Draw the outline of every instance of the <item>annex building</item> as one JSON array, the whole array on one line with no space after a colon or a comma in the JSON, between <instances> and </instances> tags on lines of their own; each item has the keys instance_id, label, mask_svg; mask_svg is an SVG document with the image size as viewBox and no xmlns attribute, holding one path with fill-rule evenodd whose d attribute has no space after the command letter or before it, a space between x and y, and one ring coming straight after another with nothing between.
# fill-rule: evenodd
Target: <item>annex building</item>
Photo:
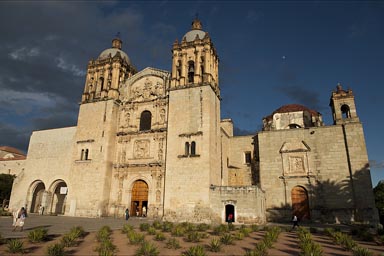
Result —
<instances>
[{"instance_id":1,"label":"annex building","mask_svg":"<svg viewBox=\"0 0 384 256\"><path fill-rule=\"evenodd\" d=\"M79 110L77 126L51 130L35 131L31 137L27 156L14 182L10 203L10 210L25 206L29 212L38 212L39 205L44 205L46 213L93 217L110 216L121 216L128 207L132 216L144 216L171 221L181 221L223 223L230 212L234 214L235 223L260 223L281 219L287 220L294 213L303 219L336 222L362 221L368 223L376 223L378 219L374 201L367 153L362 125L357 114L353 92L338 85L330 96L330 105L333 115L333 125L325 126L320 113L297 104L285 105L270 113L265 113L262 132L247 136L234 136L232 119L221 119L220 110L219 62L218 53L208 33L203 31L201 22L195 19L190 30L179 41L175 41L172 47L171 72L150 67L137 71L127 54L122 49L122 41L118 38L113 39L112 47L101 52L96 59L89 61Z\"/></svg>"}]
</instances>

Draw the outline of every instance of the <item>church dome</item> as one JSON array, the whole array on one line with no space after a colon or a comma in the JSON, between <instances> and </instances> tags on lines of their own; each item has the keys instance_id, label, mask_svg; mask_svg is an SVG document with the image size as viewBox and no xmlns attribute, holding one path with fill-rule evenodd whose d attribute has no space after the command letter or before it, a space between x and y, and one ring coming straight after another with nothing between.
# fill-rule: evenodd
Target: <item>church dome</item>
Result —
<instances>
[{"instance_id":1,"label":"church dome","mask_svg":"<svg viewBox=\"0 0 384 256\"><path fill-rule=\"evenodd\" d=\"M203 39L207 33L202 30L202 25L200 21L201 20L195 19L192 23L192 25L191 30L184 35L183 39L184 41L184 37L187 42L191 42L195 40L196 36L200 37L199 38L199 39Z\"/></svg>"},{"instance_id":2,"label":"church dome","mask_svg":"<svg viewBox=\"0 0 384 256\"><path fill-rule=\"evenodd\" d=\"M117 54L118 54L122 57L121 58L126 60L128 64L131 64L130 58L128 56L125 52L121 50L122 42L119 38L115 38L112 42L112 48L105 49L105 50L101 52L98 58L99 59L105 59L111 57L113 58Z\"/></svg>"},{"instance_id":3,"label":"church dome","mask_svg":"<svg viewBox=\"0 0 384 256\"><path fill-rule=\"evenodd\" d=\"M296 112L305 111L309 112L312 116L318 116L321 114L316 111L308 108L302 105L298 104L286 104L288 105L284 105L277 109L270 115L265 117L265 119L270 120L272 119L274 114L279 113L285 113Z\"/></svg>"}]
</instances>

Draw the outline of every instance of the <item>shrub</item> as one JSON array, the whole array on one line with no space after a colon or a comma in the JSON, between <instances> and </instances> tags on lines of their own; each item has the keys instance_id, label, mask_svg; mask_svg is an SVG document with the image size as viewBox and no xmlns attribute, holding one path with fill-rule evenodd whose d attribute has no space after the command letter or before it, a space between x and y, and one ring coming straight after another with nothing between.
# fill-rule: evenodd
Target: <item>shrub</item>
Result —
<instances>
[{"instance_id":1,"label":"shrub","mask_svg":"<svg viewBox=\"0 0 384 256\"><path fill-rule=\"evenodd\" d=\"M104 226L97 232L96 237L97 241L100 242L105 241L103 240L108 240L112 231L111 230L109 226Z\"/></svg>"},{"instance_id":2,"label":"shrub","mask_svg":"<svg viewBox=\"0 0 384 256\"><path fill-rule=\"evenodd\" d=\"M140 230L143 231L147 231L148 230L150 226L149 223L141 223L140 226Z\"/></svg>"},{"instance_id":3,"label":"shrub","mask_svg":"<svg viewBox=\"0 0 384 256\"><path fill-rule=\"evenodd\" d=\"M192 223L187 222L183 222L182 224L181 222L181 226L185 228L186 232L195 231L197 230L197 227Z\"/></svg>"},{"instance_id":4,"label":"shrub","mask_svg":"<svg viewBox=\"0 0 384 256\"><path fill-rule=\"evenodd\" d=\"M177 249L181 248L181 247L178 240L175 238L172 238L168 239L168 240L166 244L166 248L171 249Z\"/></svg>"},{"instance_id":5,"label":"shrub","mask_svg":"<svg viewBox=\"0 0 384 256\"><path fill-rule=\"evenodd\" d=\"M173 223L167 221L163 223L162 226L162 231L165 232L171 232L174 226Z\"/></svg>"},{"instance_id":6,"label":"shrub","mask_svg":"<svg viewBox=\"0 0 384 256\"><path fill-rule=\"evenodd\" d=\"M229 230L228 226L223 224L219 225L215 227L214 226L213 232L214 230L214 234L218 235L222 235L224 233L228 232Z\"/></svg>"},{"instance_id":7,"label":"shrub","mask_svg":"<svg viewBox=\"0 0 384 256\"><path fill-rule=\"evenodd\" d=\"M64 245L59 242L48 246L47 251L47 255L50 256L62 256L66 255L65 248L64 250Z\"/></svg>"},{"instance_id":8,"label":"shrub","mask_svg":"<svg viewBox=\"0 0 384 256\"><path fill-rule=\"evenodd\" d=\"M127 234L127 238L128 237L130 243L133 244L138 244L144 241L145 235L143 234L137 233L133 231L132 231Z\"/></svg>"},{"instance_id":9,"label":"shrub","mask_svg":"<svg viewBox=\"0 0 384 256\"><path fill-rule=\"evenodd\" d=\"M108 256L109 255L114 255L114 252L116 252L117 248L112 242L111 240L105 240L101 242L94 250L98 252L98 255Z\"/></svg>"},{"instance_id":10,"label":"shrub","mask_svg":"<svg viewBox=\"0 0 384 256\"><path fill-rule=\"evenodd\" d=\"M162 241L166 239L165 235L162 233L157 233L154 238L156 241Z\"/></svg>"},{"instance_id":11,"label":"shrub","mask_svg":"<svg viewBox=\"0 0 384 256\"><path fill-rule=\"evenodd\" d=\"M240 232L236 232L238 233L234 234L234 238L237 240L243 240L244 238L244 232L243 234L240 230Z\"/></svg>"},{"instance_id":12,"label":"shrub","mask_svg":"<svg viewBox=\"0 0 384 256\"><path fill-rule=\"evenodd\" d=\"M329 236L333 236L331 235L336 231L332 228L325 228L324 231L325 234Z\"/></svg>"},{"instance_id":13,"label":"shrub","mask_svg":"<svg viewBox=\"0 0 384 256\"><path fill-rule=\"evenodd\" d=\"M86 233L83 228L84 227L79 226L75 226L71 228L70 232L71 236L75 237L77 240L77 238L81 238L85 237Z\"/></svg>"},{"instance_id":14,"label":"shrub","mask_svg":"<svg viewBox=\"0 0 384 256\"><path fill-rule=\"evenodd\" d=\"M373 254L372 252L365 248L358 246L353 249L353 255L356 256L372 256Z\"/></svg>"},{"instance_id":15,"label":"shrub","mask_svg":"<svg viewBox=\"0 0 384 256\"><path fill-rule=\"evenodd\" d=\"M205 256L206 254L203 246L199 245L191 247L187 251L182 254L184 256Z\"/></svg>"},{"instance_id":16,"label":"shrub","mask_svg":"<svg viewBox=\"0 0 384 256\"><path fill-rule=\"evenodd\" d=\"M161 229L162 228L162 224L159 220L155 220L152 224L152 226L156 229Z\"/></svg>"},{"instance_id":17,"label":"shrub","mask_svg":"<svg viewBox=\"0 0 384 256\"><path fill-rule=\"evenodd\" d=\"M25 251L25 249L22 241L18 239L10 239L7 244L8 250L9 252L14 253L24 253Z\"/></svg>"},{"instance_id":18,"label":"shrub","mask_svg":"<svg viewBox=\"0 0 384 256\"><path fill-rule=\"evenodd\" d=\"M181 225L176 225L172 230L171 234L173 235L171 236L175 236L179 237L184 236L185 232L186 232L185 227L184 227Z\"/></svg>"},{"instance_id":19,"label":"shrub","mask_svg":"<svg viewBox=\"0 0 384 256\"><path fill-rule=\"evenodd\" d=\"M233 244L233 236L231 234L227 233L227 234L222 235L220 239L221 243L228 245Z\"/></svg>"},{"instance_id":20,"label":"shrub","mask_svg":"<svg viewBox=\"0 0 384 256\"><path fill-rule=\"evenodd\" d=\"M210 242L208 246L207 246L210 251L213 252L219 252L221 249L221 243L219 239L217 238L213 238Z\"/></svg>"},{"instance_id":21,"label":"shrub","mask_svg":"<svg viewBox=\"0 0 384 256\"><path fill-rule=\"evenodd\" d=\"M153 227L149 227L147 231L149 235L155 235L156 233L156 229Z\"/></svg>"},{"instance_id":22,"label":"shrub","mask_svg":"<svg viewBox=\"0 0 384 256\"><path fill-rule=\"evenodd\" d=\"M252 231L252 229L248 227L244 226L243 225L240 229L240 232L244 234L245 238L246 236L247 238Z\"/></svg>"},{"instance_id":23,"label":"shrub","mask_svg":"<svg viewBox=\"0 0 384 256\"><path fill-rule=\"evenodd\" d=\"M159 252L156 246L149 242L146 241L145 240L137 250L135 255L138 256L156 256L160 253Z\"/></svg>"},{"instance_id":24,"label":"shrub","mask_svg":"<svg viewBox=\"0 0 384 256\"><path fill-rule=\"evenodd\" d=\"M30 242L35 243L39 243L44 241L47 240L47 235L48 231L47 229L39 228L34 230L33 230L28 233L28 238Z\"/></svg>"},{"instance_id":25,"label":"shrub","mask_svg":"<svg viewBox=\"0 0 384 256\"><path fill-rule=\"evenodd\" d=\"M196 228L197 228L197 230L202 232L205 231L209 230L210 229L210 225L205 223L201 223L199 224L198 224Z\"/></svg>"},{"instance_id":26,"label":"shrub","mask_svg":"<svg viewBox=\"0 0 384 256\"><path fill-rule=\"evenodd\" d=\"M63 247L72 247L77 245L76 238L77 237L73 234L71 233L67 233L69 234L65 234L61 239L61 243L65 246Z\"/></svg>"},{"instance_id":27,"label":"shrub","mask_svg":"<svg viewBox=\"0 0 384 256\"><path fill-rule=\"evenodd\" d=\"M263 256L268 255L267 252L268 248L264 242L265 241L260 241L262 242L257 243L255 246L254 250L253 250L249 252L249 256Z\"/></svg>"},{"instance_id":28,"label":"shrub","mask_svg":"<svg viewBox=\"0 0 384 256\"><path fill-rule=\"evenodd\" d=\"M201 237L199 232L195 231L190 231L192 232L187 233L187 235L185 239L188 242L194 242L196 243L200 241Z\"/></svg>"},{"instance_id":29,"label":"shrub","mask_svg":"<svg viewBox=\"0 0 384 256\"><path fill-rule=\"evenodd\" d=\"M122 229L122 233L127 234L134 229L133 226L132 226L128 224L124 224Z\"/></svg>"}]
</instances>

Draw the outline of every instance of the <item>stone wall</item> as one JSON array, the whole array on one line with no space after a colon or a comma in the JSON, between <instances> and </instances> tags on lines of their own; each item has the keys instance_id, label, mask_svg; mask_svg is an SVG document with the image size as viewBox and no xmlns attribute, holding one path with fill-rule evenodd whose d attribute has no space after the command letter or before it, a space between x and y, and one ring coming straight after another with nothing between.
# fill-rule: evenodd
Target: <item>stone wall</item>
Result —
<instances>
[{"instance_id":1,"label":"stone wall","mask_svg":"<svg viewBox=\"0 0 384 256\"><path fill-rule=\"evenodd\" d=\"M27 158L25 164L25 170L21 172L15 180L13 186L10 203L10 210L16 209L22 206L27 206L28 211L31 204L33 193L38 183L43 183L45 187L45 191L52 194L56 188L55 185L59 180L64 181L71 191L72 185L69 176L69 172L71 165L71 157L74 135L76 131L76 127L69 127L67 128L55 129L33 132L30 141ZM46 208L47 212L49 212L51 208Z\"/></svg>"},{"instance_id":2,"label":"stone wall","mask_svg":"<svg viewBox=\"0 0 384 256\"><path fill-rule=\"evenodd\" d=\"M236 187L226 186L211 186L210 191L211 203L212 211L211 222L216 224L225 223L226 219L225 205L233 205L235 210L234 217L235 215L235 224L260 224L265 223L265 194L258 186L240 186Z\"/></svg>"}]
</instances>

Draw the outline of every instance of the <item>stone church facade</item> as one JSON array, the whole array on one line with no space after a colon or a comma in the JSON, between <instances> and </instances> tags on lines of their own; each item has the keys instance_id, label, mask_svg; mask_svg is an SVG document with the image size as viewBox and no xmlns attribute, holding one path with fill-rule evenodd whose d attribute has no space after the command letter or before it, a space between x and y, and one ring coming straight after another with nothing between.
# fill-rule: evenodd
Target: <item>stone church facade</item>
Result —
<instances>
[{"instance_id":1,"label":"stone church facade","mask_svg":"<svg viewBox=\"0 0 384 256\"><path fill-rule=\"evenodd\" d=\"M232 119L221 119L220 110L219 63L218 54L208 33L202 30L201 22L197 18L180 42L175 41L172 48L172 72L151 68L137 71L126 53L122 49L122 41L116 37L112 42L112 47L103 51L98 57L88 63L85 85L82 94L77 126L33 132L23 170L17 176L14 182L9 208L26 206L29 212L37 212L39 205L44 205L46 213L93 217L112 216L120 218L128 207L132 216L143 216L171 221L179 221L224 223L229 213L234 213L235 223L256 223L289 218L294 212L304 219L331 221L360 221L372 223L377 222L363 129L357 115L353 92L340 86L332 93L330 106L333 113L334 124L328 127L323 124L321 114L300 105L285 105L263 119L263 130L254 135L244 136L234 136Z\"/></svg>"}]
</instances>

